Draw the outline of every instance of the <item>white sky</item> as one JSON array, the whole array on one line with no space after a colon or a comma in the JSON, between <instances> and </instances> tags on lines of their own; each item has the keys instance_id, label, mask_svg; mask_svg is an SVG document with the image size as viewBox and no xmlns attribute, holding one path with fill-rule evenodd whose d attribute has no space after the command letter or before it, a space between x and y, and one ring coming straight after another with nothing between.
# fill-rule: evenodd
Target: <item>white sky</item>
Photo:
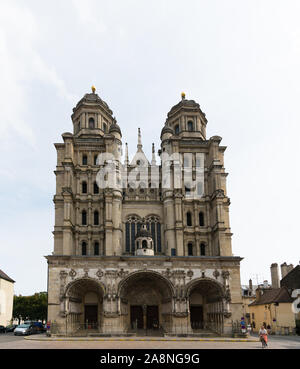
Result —
<instances>
[{"instance_id":1,"label":"white sky","mask_svg":"<svg viewBox=\"0 0 300 369\"><path fill-rule=\"evenodd\" d=\"M231 200L231 222L234 254L244 257L241 266L242 281L270 279L269 267L272 262L297 264L300 260L298 235L299 223L299 167L298 138L300 133L299 108L300 76L300 2L289 0L190 0L148 1L144 0L108 1L97 0L27 1L0 0L0 221L1 227L0 268L16 281L15 293L26 294L47 290L47 265L44 256L52 253L53 247L54 206L52 200L55 190L55 176L56 154L53 142L62 142L61 133L72 130L70 115L78 100L95 84L98 94L107 102L114 113L122 130L124 142L128 142L131 155L136 151L137 127L141 127L144 150L150 156L152 142L159 148L161 129L170 108L180 101L180 93L184 91L188 99L197 100L208 119L207 136L220 135L228 148L225 154L225 166L228 173L228 194Z\"/></svg>"}]
</instances>

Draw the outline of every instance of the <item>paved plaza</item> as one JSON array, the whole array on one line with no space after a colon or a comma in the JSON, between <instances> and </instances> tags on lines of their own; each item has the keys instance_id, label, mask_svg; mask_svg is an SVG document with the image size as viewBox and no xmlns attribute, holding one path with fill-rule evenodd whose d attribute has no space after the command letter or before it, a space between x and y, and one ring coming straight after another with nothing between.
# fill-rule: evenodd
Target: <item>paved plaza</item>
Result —
<instances>
[{"instance_id":1,"label":"paved plaza","mask_svg":"<svg viewBox=\"0 0 300 369\"><path fill-rule=\"evenodd\" d=\"M66 339L64 338L50 339L43 335L39 335L24 337L15 336L11 333L0 334L0 349L183 349L261 349L261 345L257 338L253 336L246 340L240 339L221 338L217 337L214 339L168 338L143 337L135 338L72 338ZM268 349L300 349L300 336L271 336L269 340L269 345Z\"/></svg>"}]
</instances>

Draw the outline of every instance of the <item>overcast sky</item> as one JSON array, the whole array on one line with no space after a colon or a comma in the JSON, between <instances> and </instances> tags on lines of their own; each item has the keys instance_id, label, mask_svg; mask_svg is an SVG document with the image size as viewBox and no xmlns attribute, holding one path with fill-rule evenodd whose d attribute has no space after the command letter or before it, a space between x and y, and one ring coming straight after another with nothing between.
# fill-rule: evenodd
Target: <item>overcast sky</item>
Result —
<instances>
[{"instance_id":1,"label":"overcast sky","mask_svg":"<svg viewBox=\"0 0 300 369\"><path fill-rule=\"evenodd\" d=\"M60 1L0 0L0 216L1 220L0 268L16 281L15 293L24 295L47 290L47 264L44 256L51 254L53 247L54 203L56 153L53 142L62 142L61 133L72 130L70 114L77 101L95 85L98 93L112 109L122 130L123 142L128 142L130 154L134 154L137 142L137 127L141 127L144 150L150 156L152 142L159 148L161 128L171 107L180 101L180 92L185 91L187 99L197 100L208 119L207 136L219 135L227 149L225 153L225 167L228 174L228 195L231 200L231 220L233 253L244 258L241 264L241 277L244 284L250 277L255 281L270 280L270 264L274 262L298 264L299 260L299 160L298 143L300 132L299 110L300 84L300 1L236 0L136 1L68 0Z\"/></svg>"}]
</instances>

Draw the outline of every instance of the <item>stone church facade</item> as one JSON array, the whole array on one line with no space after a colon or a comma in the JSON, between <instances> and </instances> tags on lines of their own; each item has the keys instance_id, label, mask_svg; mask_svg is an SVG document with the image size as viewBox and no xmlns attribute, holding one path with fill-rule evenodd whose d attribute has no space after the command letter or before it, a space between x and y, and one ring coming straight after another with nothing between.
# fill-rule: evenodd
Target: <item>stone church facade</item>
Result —
<instances>
[{"instance_id":1,"label":"stone church facade","mask_svg":"<svg viewBox=\"0 0 300 369\"><path fill-rule=\"evenodd\" d=\"M197 103L182 96L180 102L170 109L161 132L161 144L158 161L153 144L151 161L144 155L140 129L138 133L137 152L133 159L129 160L127 143L125 147L125 159L122 161L122 133L110 108L98 95L93 87L92 93L87 93L78 103L72 113L73 133L62 134L63 142L55 144L57 154L55 207L54 252L47 257L48 267L48 320L57 326L68 327L68 333L76 334L81 330L90 329L101 334L113 333L124 334L139 330L159 331L163 334L194 333L209 330L222 335L231 334L232 323L241 319L242 311L240 280L240 257L232 255L229 216L230 201L227 196L224 157L225 146L221 146L221 136L206 137L207 118Z\"/></svg>"}]
</instances>

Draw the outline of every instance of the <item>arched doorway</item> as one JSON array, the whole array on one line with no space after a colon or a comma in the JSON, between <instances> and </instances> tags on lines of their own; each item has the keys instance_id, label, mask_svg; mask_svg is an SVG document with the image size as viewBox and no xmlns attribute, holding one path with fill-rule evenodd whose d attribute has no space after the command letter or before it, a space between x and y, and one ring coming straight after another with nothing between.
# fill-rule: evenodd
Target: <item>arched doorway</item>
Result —
<instances>
[{"instance_id":1,"label":"arched doorway","mask_svg":"<svg viewBox=\"0 0 300 369\"><path fill-rule=\"evenodd\" d=\"M201 278L190 283L187 287L187 295L189 303L190 319L190 324L193 331L195 332L199 330L211 330L220 333L223 331L223 320L224 310L223 306L224 290L222 285L212 279L206 278Z\"/></svg>"},{"instance_id":2,"label":"arched doorway","mask_svg":"<svg viewBox=\"0 0 300 369\"><path fill-rule=\"evenodd\" d=\"M173 289L170 282L158 273L149 271L142 271L133 273L120 283L119 294L121 301L121 314L125 317L124 321L125 327L128 331L132 330L143 331L147 330L149 334L157 332L163 332L171 322Z\"/></svg>"},{"instance_id":3,"label":"arched doorway","mask_svg":"<svg viewBox=\"0 0 300 369\"><path fill-rule=\"evenodd\" d=\"M69 284L66 289L66 294L65 294L68 307L67 308L67 322L69 331L73 330L74 331L81 329L94 329L98 330L101 327L102 319L104 288L99 282L91 278L83 278L74 281Z\"/></svg>"}]
</instances>

